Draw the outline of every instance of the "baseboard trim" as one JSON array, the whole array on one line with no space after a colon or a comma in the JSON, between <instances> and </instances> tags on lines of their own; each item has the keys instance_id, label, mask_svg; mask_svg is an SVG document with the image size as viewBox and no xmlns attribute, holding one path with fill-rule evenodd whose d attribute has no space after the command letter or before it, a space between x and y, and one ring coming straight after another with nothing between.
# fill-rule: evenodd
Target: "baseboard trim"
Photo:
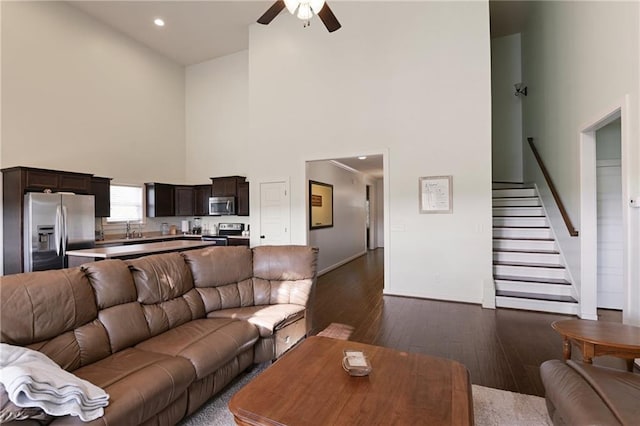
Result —
<instances>
[{"instance_id":1,"label":"baseboard trim","mask_svg":"<svg viewBox=\"0 0 640 426\"><path fill-rule=\"evenodd\" d=\"M320 271L316 274L319 276L323 275L339 267L356 259L357 258L362 256L366 254L367 253L366 249L358 254L354 255L343 260Z\"/></svg>"}]
</instances>

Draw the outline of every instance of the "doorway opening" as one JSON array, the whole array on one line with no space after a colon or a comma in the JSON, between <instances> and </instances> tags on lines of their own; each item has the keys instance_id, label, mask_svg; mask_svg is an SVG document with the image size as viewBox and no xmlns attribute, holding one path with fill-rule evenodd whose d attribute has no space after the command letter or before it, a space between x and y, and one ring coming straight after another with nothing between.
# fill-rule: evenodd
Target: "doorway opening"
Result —
<instances>
[{"instance_id":1,"label":"doorway opening","mask_svg":"<svg viewBox=\"0 0 640 426\"><path fill-rule=\"evenodd\" d=\"M596 143L597 230L597 308L622 310L624 302L623 276L622 269L623 264L622 191L621 156L621 118L618 119L595 131Z\"/></svg>"},{"instance_id":2,"label":"doorway opening","mask_svg":"<svg viewBox=\"0 0 640 426\"><path fill-rule=\"evenodd\" d=\"M601 114L584 127L580 134L580 238L581 261L580 318L598 320L597 308L617 309L621 310L624 318L628 303L629 281L628 260L629 246L627 209L625 209L625 201L628 197L628 184L624 178L625 164L629 150L628 132L626 128L628 121L628 95L623 101Z\"/></svg>"},{"instance_id":3,"label":"doorway opening","mask_svg":"<svg viewBox=\"0 0 640 426\"><path fill-rule=\"evenodd\" d=\"M307 243L319 248L318 274L321 275L339 267L365 254L370 250L384 247L385 239L387 202L386 204L385 154L365 154L367 155L334 157L305 161L306 181L320 182L332 186L333 221L331 226L318 228L307 225ZM313 209L323 209L324 202L315 194L313 199L307 193L307 217ZM388 254L385 249L385 266L388 265Z\"/></svg>"}]
</instances>

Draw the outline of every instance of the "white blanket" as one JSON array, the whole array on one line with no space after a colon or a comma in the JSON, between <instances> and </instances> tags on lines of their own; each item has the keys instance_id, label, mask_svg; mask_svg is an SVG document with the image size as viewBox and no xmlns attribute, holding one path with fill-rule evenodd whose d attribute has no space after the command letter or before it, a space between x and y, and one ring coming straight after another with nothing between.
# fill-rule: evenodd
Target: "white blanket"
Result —
<instances>
[{"instance_id":1,"label":"white blanket","mask_svg":"<svg viewBox=\"0 0 640 426\"><path fill-rule=\"evenodd\" d=\"M79 416L82 421L91 421L104 415L103 407L108 405L109 395L102 389L66 371L42 353L26 348L0 343L0 382L4 385L10 401L20 407L39 407L48 414L56 416L70 415Z\"/></svg>"}]
</instances>

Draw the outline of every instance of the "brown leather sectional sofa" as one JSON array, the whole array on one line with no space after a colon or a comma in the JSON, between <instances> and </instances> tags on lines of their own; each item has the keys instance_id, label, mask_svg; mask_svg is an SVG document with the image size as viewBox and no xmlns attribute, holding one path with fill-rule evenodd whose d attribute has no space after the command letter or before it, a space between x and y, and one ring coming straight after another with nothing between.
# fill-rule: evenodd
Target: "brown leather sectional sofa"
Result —
<instances>
[{"instance_id":1,"label":"brown leather sectional sofa","mask_svg":"<svg viewBox=\"0 0 640 426\"><path fill-rule=\"evenodd\" d=\"M215 247L179 253L160 254L127 261L105 260L69 269L3 276L0 286L1 341L13 345L26 346L44 353L65 369L103 388L111 397L103 417L90 423L97 425L172 425L193 412L249 366L276 358L302 338L311 328L309 309L315 288L317 249L303 246L273 246L269 247ZM81 424L78 417L48 418L55 425Z\"/></svg>"},{"instance_id":2,"label":"brown leather sectional sofa","mask_svg":"<svg viewBox=\"0 0 640 426\"><path fill-rule=\"evenodd\" d=\"M640 375L635 373L573 361L550 360L543 363L540 368L540 373L545 389L545 394L548 411L554 425L640 425Z\"/></svg>"}]
</instances>

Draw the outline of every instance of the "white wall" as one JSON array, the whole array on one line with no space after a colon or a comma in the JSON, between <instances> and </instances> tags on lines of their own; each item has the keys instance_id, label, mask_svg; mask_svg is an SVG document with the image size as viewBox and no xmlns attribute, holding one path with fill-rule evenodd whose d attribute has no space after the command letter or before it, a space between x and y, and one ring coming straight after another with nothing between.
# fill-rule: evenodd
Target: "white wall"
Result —
<instances>
[{"instance_id":1,"label":"white wall","mask_svg":"<svg viewBox=\"0 0 640 426\"><path fill-rule=\"evenodd\" d=\"M0 2L2 37L0 167L29 166L88 173L114 178L115 183L141 183L148 181L181 182L185 177L184 68L104 25L80 11L62 2Z\"/></svg>"},{"instance_id":2,"label":"white wall","mask_svg":"<svg viewBox=\"0 0 640 426\"><path fill-rule=\"evenodd\" d=\"M640 7L638 2L602 2L532 2L531 14L526 30L522 33L523 81L529 86L529 95L523 100L524 128L525 136L535 137L535 142L574 224L580 231L580 132L610 111L612 106L624 104L624 96L629 94L629 122L624 126L628 133L629 147L623 147L623 184L630 194L638 194L640 190L640 155L637 142L640 135L638 130L639 114L638 104L639 88L639 39ZM640 256L638 244L639 211L626 207L623 213L628 220L627 229L629 276L629 305L625 311L626 320L640 324L640 277L637 260ZM575 249L575 238L568 237L566 229L559 217L551 218L562 246L568 244L570 248L564 251L569 266L575 278L580 269L580 251ZM531 155L525 155L525 177L533 179L536 172Z\"/></svg>"},{"instance_id":3,"label":"white wall","mask_svg":"<svg viewBox=\"0 0 640 426\"><path fill-rule=\"evenodd\" d=\"M135 183L154 180L171 182L184 180L185 163L184 144L184 71L182 67L157 54L63 2L2 2L2 167L22 165L89 173L111 177L119 181Z\"/></svg>"},{"instance_id":4,"label":"white wall","mask_svg":"<svg viewBox=\"0 0 640 426\"><path fill-rule=\"evenodd\" d=\"M487 2L467 2L368 2L366 14L362 14L362 3L335 2L332 7L344 27L330 35L316 19L306 30L300 21L284 13L268 26L253 25L250 29L249 66L250 131L249 136L250 177L252 184L278 177L290 178L291 200L292 242L307 243L305 161L345 157L363 153L388 152L388 220L391 225L385 247L388 258L386 293L481 303L483 281L492 279L491 252L491 134L489 14ZM418 177L431 175L453 175L453 214L425 215L418 214ZM260 222L259 211L250 218L253 230L257 230ZM250 197L254 206L259 202L258 193L253 184ZM252 232L252 243L257 243L256 232Z\"/></svg>"},{"instance_id":5,"label":"white wall","mask_svg":"<svg viewBox=\"0 0 640 426\"><path fill-rule=\"evenodd\" d=\"M246 175L248 171L247 161L248 141L248 53L247 50L195 65L186 68L186 159L188 166L186 170L186 179L192 183L207 183L210 177L236 175Z\"/></svg>"},{"instance_id":6,"label":"white wall","mask_svg":"<svg viewBox=\"0 0 640 426\"><path fill-rule=\"evenodd\" d=\"M514 96L515 90L514 84L522 82L521 61L521 38L520 33L498 38L491 39L491 65L492 103L492 173L493 181L512 182L523 182L522 151L523 147L522 126L522 108L523 96L518 97Z\"/></svg>"},{"instance_id":7,"label":"white wall","mask_svg":"<svg viewBox=\"0 0 640 426\"><path fill-rule=\"evenodd\" d=\"M308 244L319 248L318 269L319 273L324 273L366 253L366 211L365 207L366 195L365 180L361 174L352 172L338 166L329 161L313 161L307 163L306 172L307 180L312 180L333 185L333 227L309 230Z\"/></svg>"},{"instance_id":8,"label":"white wall","mask_svg":"<svg viewBox=\"0 0 640 426\"><path fill-rule=\"evenodd\" d=\"M384 247L384 187L382 179L376 179L375 184L375 189L376 199L375 208L377 221L376 226L376 236L375 247Z\"/></svg>"}]
</instances>

